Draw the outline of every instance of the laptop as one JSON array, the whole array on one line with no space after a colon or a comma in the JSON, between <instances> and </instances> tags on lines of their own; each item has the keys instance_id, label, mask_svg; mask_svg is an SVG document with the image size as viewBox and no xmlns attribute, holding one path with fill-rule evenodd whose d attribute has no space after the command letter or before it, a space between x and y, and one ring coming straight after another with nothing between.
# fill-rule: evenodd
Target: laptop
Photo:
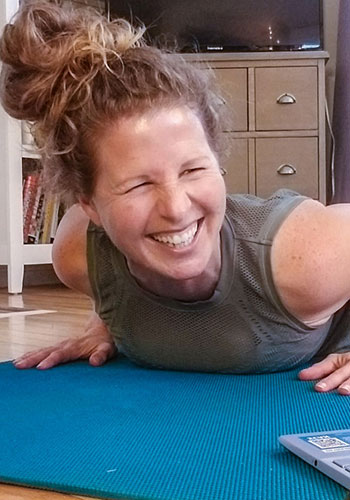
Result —
<instances>
[{"instance_id":1,"label":"laptop","mask_svg":"<svg viewBox=\"0 0 350 500\"><path fill-rule=\"evenodd\" d=\"M350 490L350 429L325 432L310 433L283 435L279 437L280 443L289 450L320 471L346 488Z\"/></svg>"}]
</instances>

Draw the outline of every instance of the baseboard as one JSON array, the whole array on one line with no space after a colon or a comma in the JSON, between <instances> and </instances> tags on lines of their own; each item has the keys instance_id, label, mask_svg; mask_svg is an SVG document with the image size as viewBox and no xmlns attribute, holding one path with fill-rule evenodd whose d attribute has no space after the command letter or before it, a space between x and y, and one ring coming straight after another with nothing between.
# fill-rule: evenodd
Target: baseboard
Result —
<instances>
[{"instance_id":1,"label":"baseboard","mask_svg":"<svg viewBox=\"0 0 350 500\"><path fill-rule=\"evenodd\" d=\"M49 285L60 284L60 281L57 277L51 264L38 264L36 265L26 265L24 269L24 281L23 286L27 287L30 286L34 286ZM2 265L0 268L0 288L7 288L7 266Z\"/></svg>"}]
</instances>

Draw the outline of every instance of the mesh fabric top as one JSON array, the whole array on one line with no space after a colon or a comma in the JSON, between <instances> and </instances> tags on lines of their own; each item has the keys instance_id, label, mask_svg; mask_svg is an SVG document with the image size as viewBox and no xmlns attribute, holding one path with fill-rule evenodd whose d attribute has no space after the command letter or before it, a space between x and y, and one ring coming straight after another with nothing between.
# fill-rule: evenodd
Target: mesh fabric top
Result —
<instances>
[{"instance_id":1,"label":"mesh fabric top","mask_svg":"<svg viewBox=\"0 0 350 500\"><path fill-rule=\"evenodd\" d=\"M175 370L214 371L229 373L244 373L272 371L290 368L309 361L320 349L338 316L317 328L310 328L291 316L284 308L274 288L270 262L270 251L273 239L278 229L289 213L306 198L282 189L266 200L247 195L228 196L226 214L221 234L222 269L217 287L211 299L195 302L185 302L157 296L142 289L129 273L125 258L114 246L101 228L91 225L88 231L88 259L90 280L96 300L96 309L115 337L118 347L132 360L141 365Z\"/></svg>"}]
</instances>

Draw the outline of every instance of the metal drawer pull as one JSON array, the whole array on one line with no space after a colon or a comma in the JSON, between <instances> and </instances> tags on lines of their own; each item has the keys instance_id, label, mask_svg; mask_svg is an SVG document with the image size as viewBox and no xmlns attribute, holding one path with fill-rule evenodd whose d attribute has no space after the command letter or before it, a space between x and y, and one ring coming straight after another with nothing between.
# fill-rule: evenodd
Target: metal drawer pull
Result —
<instances>
[{"instance_id":1,"label":"metal drawer pull","mask_svg":"<svg viewBox=\"0 0 350 500\"><path fill-rule=\"evenodd\" d=\"M222 105L226 105L226 99L224 97L220 96L216 96L217 103L219 106Z\"/></svg>"},{"instance_id":2,"label":"metal drawer pull","mask_svg":"<svg viewBox=\"0 0 350 500\"><path fill-rule=\"evenodd\" d=\"M283 94L277 98L277 103L280 104L292 104L296 103L296 98L291 94L285 93Z\"/></svg>"},{"instance_id":3,"label":"metal drawer pull","mask_svg":"<svg viewBox=\"0 0 350 500\"><path fill-rule=\"evenodd\" d=\"M295 167L289 164L283 164L279 166L277 170L278 174L283 175L292 175L296 174L297 171Z\"/></svg>"}]
</instances>

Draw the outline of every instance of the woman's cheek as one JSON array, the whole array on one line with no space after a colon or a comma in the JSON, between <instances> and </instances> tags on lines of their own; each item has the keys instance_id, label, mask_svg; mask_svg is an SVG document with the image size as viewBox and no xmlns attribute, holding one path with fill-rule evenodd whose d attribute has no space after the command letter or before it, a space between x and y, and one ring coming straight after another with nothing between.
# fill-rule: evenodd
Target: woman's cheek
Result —
<instances>
[{"instance_id":1,"label":"woman's cheek","mask_svg":"<svg viewBox=\"0 0 350 500\"><path fill-rule=\"evenodd\" d=\"M108 231L109 235L113 235L113 242L116 243L123 240L128 234L140 231L141 226L143 226L143 221L145 212L145 208L135 198L132 200L124 200L114 205L113 209L108 218Z\"/></svg>"},{"instance_id":2,"label":"woman's cheek","mask_svg":"<svg viewBox=\"0 0 350 500\"><path fill-rule=\"evenodd\" d=\"M226 202L226 185L220 173L220 178L217 175L206 178L202 184L201 192L202 194L202 198L208 204L216 211L221 211L223 206L225 206Z\"/></svg>"}]
</instances>

